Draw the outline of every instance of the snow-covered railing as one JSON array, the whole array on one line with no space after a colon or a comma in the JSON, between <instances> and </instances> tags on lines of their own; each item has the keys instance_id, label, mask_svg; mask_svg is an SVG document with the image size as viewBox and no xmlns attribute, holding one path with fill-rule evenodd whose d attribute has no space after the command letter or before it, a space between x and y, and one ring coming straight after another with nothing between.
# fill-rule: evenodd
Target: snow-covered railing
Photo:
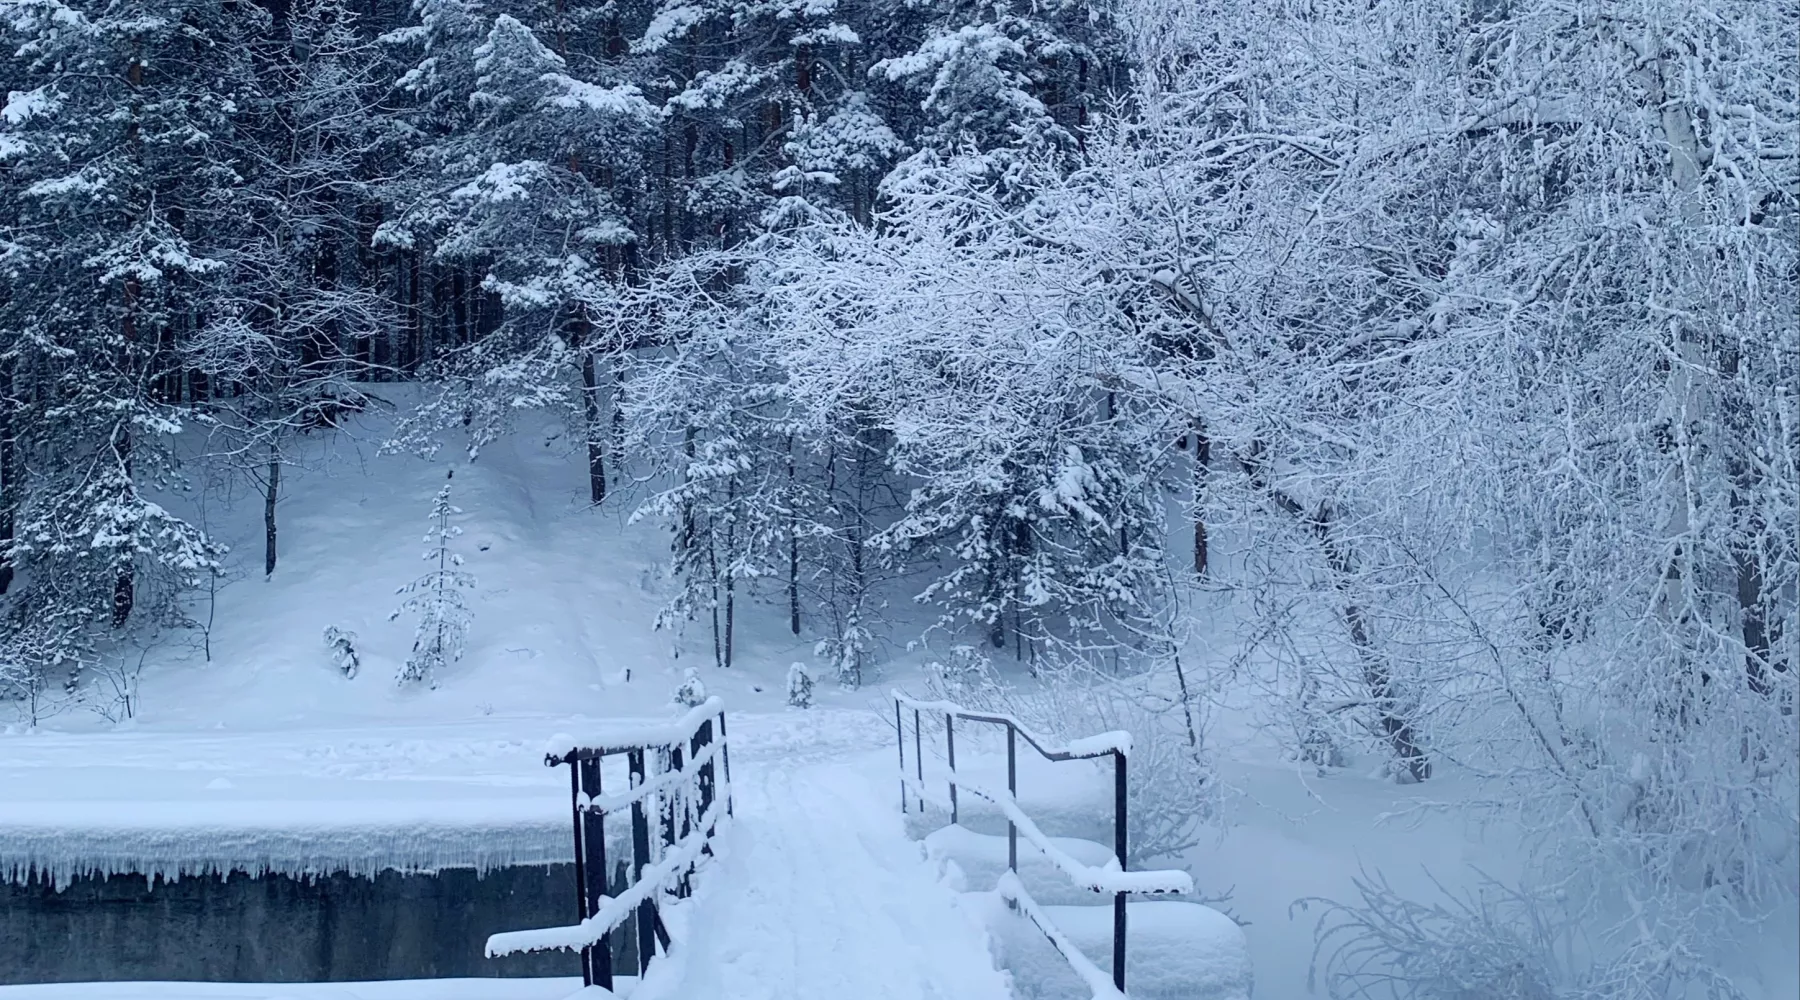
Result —
<instances>
[{"instance_id":1,"label":"snow-covered railing","mask_svg":"<svg viewBox=\"0 0 1800 1000\"><path fill-rule=\"evenodd\" d=\"M1055 746L1010 715L973 711L951 702L918 700L894 691L895 721L898 739L902 812L907 811L909 794L923 813L929 793L924 782L922 720L923 714L943 715L946 736L948 805L952 824L959 822L958 793L963 789L997 805L1008 819L1008 872L998 888L1006 902L1033 922L1092 989L1096 1000L1120 1000L1124 997L1127 930L1126 904L1129 894L1191 893L1192 877L1181 871L1127 872L1128 762L1132 742L1127 732L1109 732ZM1017 804L1017 740L1021 738L1048 761L1066 761L1112 757L1114 769L1114 858L1103 868L1085 864L1062 851ZM1017 874L1017 842L1021 833L1078 887L1113 894L1113 955L1111 984L1093 962L1075 948L1026 891ZM955 721L960 720L1003 726L1007 734L1007 790L1003 793L966 778L956 768ZM906 774L904 710L912 710L915 749L913 775Z\"/></svg>"},{"instance_id":2,"label":"snow-covered railing","mask_svg":"<svg viewBox=\"0 0 1800 1000\"><path fill-rule=\"evenodd\" d=\"M585 985L613 988L612 934L635 916L639 975L660 943L666 954L670 941L657 909L657 897L666 891L685 897L696 861L710 850L722 814L730 815L729 758L722 701L714 697L668 723L612 728L562 753L546 752L546 766L570 766L579 922L573 925L493 934L485 944L488 957L556 949L579 950ZM605 816L629 809L633 858L631 883L615 896L606 895ZM627 757L628 790L609 794L602 789L602 762L617 753ZM650 811L660 814L660 837L652 849ZM557 736L553 746L575 743L572 737Z\"/></svg>"}]
</instances>

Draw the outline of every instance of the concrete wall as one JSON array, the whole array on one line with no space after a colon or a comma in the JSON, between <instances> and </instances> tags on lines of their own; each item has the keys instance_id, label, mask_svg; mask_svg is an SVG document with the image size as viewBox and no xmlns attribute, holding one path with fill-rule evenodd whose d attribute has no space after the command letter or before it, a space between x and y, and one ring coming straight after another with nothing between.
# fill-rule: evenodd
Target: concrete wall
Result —
<instances>
[{"instance_id":1,"label":"concrete wall","mask_svg":"<svg viewBox=\"0 0 1800 1000\"><path fill-rule=\"evenodd\" d=\"M282 876L194 877L152 884L139 874L79 879L60 893L45 882L0 883L0 984L83 981L156 980L307 982L449 977L580 975L576 957L567 951L486 960L482 945L491 932L573 923L575 908L573 865L500 869L478 878L472 870L448 870L432 876L385 872L372 879L341 874L306 880Z\"/></svg>"}]
</instances>

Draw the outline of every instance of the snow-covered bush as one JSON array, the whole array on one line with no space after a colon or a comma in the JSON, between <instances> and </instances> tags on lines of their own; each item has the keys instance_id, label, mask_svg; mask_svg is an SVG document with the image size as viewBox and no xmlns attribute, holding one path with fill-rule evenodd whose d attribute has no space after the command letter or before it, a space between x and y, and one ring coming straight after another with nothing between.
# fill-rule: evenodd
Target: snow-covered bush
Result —
<instances>
[{"instance_id":1,"label":"snow-covered bush","mask_svg":"<svg viewBox=\"0 0 1800 1000\"><path fill-rule=\"evenodd\" d=\"M1446 894L1440 902L1421 902L1396 892L1381 876L1365 873L1354 881L1363 899L1357 904L1345 905L1322 900L1302 900L1297 906L1323 905L1314 953L1331 996L1391 1000L1568 1000L1577 995L1558 988L1566 979L1556 950L1569 930L1566 921L1552 916L1554 905L1489 881L1465 898Z\"/></svg>"},{"instance_id":2,"label":"snow-covered bush","mask_svg":"<svg viewBox=\"0 0 1800 1000\"><path fill-rule=\"evenodd\" d=\"M1063 738L1072 739L1118 730L1132 736L1128 762L1129 863L1135 867L1177 856L1199 843L1204 823L1219 813L1221 792L1213 772L1196 705L1182 706L1179 695L1166 691L1157 672L1122 679L1079 668L1050 671L1048 681L1033 693L1014 699L1016 715ZM1225 891L1229 886L1208 886L1209 891ZM1097 766L1110 767L1110 759L1101 759Z\"/></svg>"},{"instance_id":3,"label":"snow-covered bush","mask_svg":"<svg viewBox=\"0 0 1800 1000\"><path fill-rule=\"evenodd\" d=\"M76 703L78 680L85 668L96 662L95 637L82 610L46 593L47 588L35 588L13 596L0 625L0 701L13 701L25 726L34 727L45 719L61 713Z\"/></svg>"},{"instance_id":4,"label":"snow-covered bush","mask_svg":"<svg viewBox=\"0 0 1800 1000\"><path fill-rule=\"evenodd\" d=\"M1694 913L1658 909L1653 929L1646 910L1626 933L1605 935L1596 923L1595 900L1562 884L1551 891L1517 888L1484 876L1474 889L1455 893L1438 883L1429 901L1398 891L1379 874L1364 873L1353 881L1361 899L1351 904L1311 899L1298 901L1297 909L1323 905L1315 939L1315 974L1322 973L1330 996L1361 1000L1671 1000L1699 997L1736 1000L1746 995L1691 944L1697 940Z\"/></svg>"},{"instance_id":5,"label":"snow-covered bush","mask_svg":"<svg viewBox=\"0 0 1800 1000\"><path fill-rule=\"evenodd\" d=\"M706 689L695 668L690 667L685 670L683 679L672 694L672 702L685 707L695 707L705 702L707 698Z\"/></svg>"},{"instance_id":6,"label":"snow-covered bush","mask_svg":"<svg viewBox=\"0 0 1800 1000\"><path fill-rule=\"evenodd\" d=\"M438 671L462 658L472 617L460 591L475 587L475 576L459 569L464 560L450 548L451 541L462 533L461 527L451 524L450 517L463 512L450 503L450 486L447 482L434 497L430 520L433 527L424 540L433 546L422 554L424 559L435 564L433 569L397 591L411 596L390 616L390 621L405 613L418 615L412 650L397 679L401 684L426 680L436 687Z\"/></svg>"},{"instance_id":7,"label":"snow-covered bush","mask_svg":"<svg viewBox=\"0 0 1800 1000\"><path fill-rule=\"evenodd\" d=\"M800 708L809 708L812 702L814 681L802 663L796 661L790 665L786 680L787 701L790 706Z\"/></svg>"},{"instance_id":8,"label":"snow-covered bush","mask_svg":"<svg viewBox=\"0 0 1800 1000\"><path fill-rule=\"evenodd\" d=\"M148 650L147 646L136 650L125 649L96 663L95 677L90 687L88 708L109 722L120 723L134 718L141 706L140 693L140 681Z\"/></svg>"},{"instance_id":9,"label":"snow-covered bush","mask_svg":"<svg viewBox=\"0 0 1800 1000\"><path fill-rule=\"evenodd\" d=\"M926 684L934 697L973 708L991 708L1001 703L1001 684L989 658L971 644L957 644L951 648L949 655L944 661L932 661L927 666Z\"/></svg>"},{"instance_id":10,"label":"snow-covered bush","mask_svg":"<svg viewBox=\"0 0 1800 1000\"><path fill-rule=\"evenodd\" d=\"M347 679L354 679L360 666L360 658L354 644L357 638L356 633L333 626L327 626L323 634L324 640L330 651L334 665Z\"/></svg>"},{"instance_id":11,"label":"snow-covered bush","mask_svg":"<svg viewBox=\"0 0 1800 1000\"><path fill-rule=\"evenodd\" d=\"M1059 740L1071 740L1114 731L1129 733L1128 798L1130 863L1135 866L1177 855L1198 843L1203 824L1219 812L1221 791L1213 775L1197 699L1183 697L1171 662L1124 678L1102 672L1083 662L1041 662L1037 678L1026 684L1007 684L978 651L966 646L952 652L952 667L936 663L926 682L931 695L971 709L1012 715L1034 730ZM1100 758L1095 765L1110 768L1111 758Z\"/></svg>"},{"instance_id":12,"label":"snow-covered bush","mask_svg":"<svg viewBox=\"0 0 1800 1000\"><path fill-rule=\"evenodd\" d=\"M27 729L34 728L46 719L62 712L74 702L74 697L48 677L45 670L38 664L9 658L0 662L0 700L13 701L18 717Z\"/></svg>"}]
</instances>

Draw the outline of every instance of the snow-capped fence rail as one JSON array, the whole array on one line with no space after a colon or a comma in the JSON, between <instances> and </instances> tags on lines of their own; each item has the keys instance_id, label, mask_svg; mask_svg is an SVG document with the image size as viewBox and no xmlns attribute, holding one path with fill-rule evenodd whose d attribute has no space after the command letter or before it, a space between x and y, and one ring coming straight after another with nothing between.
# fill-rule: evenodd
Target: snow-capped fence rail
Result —
<instances>
[{"instance_id":1,"label":"snow-capped fence rail","mask_svg":"<svg viewBox=\"0 0 1800 1000\"><path fill-rule=\"evenodd\" d=\"M579 922L573 925L493 934L485 944L488 957L555 949L580 950L584 984L613 989L612 934L635 915L640 976L660 944L666 954L670 940L657 909L657 897L666 890L684 898L689 892L689 878L700 855L709 853L722 814L731 814L729 753L722 701L715 696L668 723L610 730L563 753L546 753L545 766L569 765ZM632 883L613 897L606 894L605 816L629 809L633 858ZM628 790L606 794L601 785L604 758L622 754L627 760ZM659 813L660 837L652 843L650 813Z\"/></svg>"},{"instance_id":2,"label":"snow-capped fence rail","mask_svg":"<svg viewBox=\"0 0 1800 1000\"><path fill-rule=\"evenodd\" d=\"M1124 1000L1127 932L1127 899L1130 894L1192 893L1192 877L1181 871L1126 872L1129 733L1109 732L1055 746L1010 715L972 711L952 702L916 700L894 690L902 812L908 811L909 793L923 813L929 793L924 782L922 719L926 713L943 716L946 737L948 805L952 825L959 821L958 790L967 791L996 804L1008 819L1008 872L998 889L1010 907L1032 921L1090 988L1096 1000ZM1114 859L1102 867L1083 864L1059 848L1017 804L1017 742L1021 738L1044 759L1055 762L1112 757L1114 774ZM1111 980L1054 925L1018 879L1018 838L1021 833L1078 887L1113 894L1113 951ZM1007 790L1003 793L966 778L956 768L955 721L960 720L1005 727L1007 751ZM906 773L904 710L912 711L914 746L913 774Z\"/></svg>"}]
</instances>

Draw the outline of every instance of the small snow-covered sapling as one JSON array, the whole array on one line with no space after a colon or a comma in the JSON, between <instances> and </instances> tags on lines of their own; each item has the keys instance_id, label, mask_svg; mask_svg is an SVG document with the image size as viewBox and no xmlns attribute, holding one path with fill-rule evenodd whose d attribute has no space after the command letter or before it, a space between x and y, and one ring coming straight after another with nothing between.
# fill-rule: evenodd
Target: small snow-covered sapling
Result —
<instances>
[{"instance_id":1,"label":"small snow-covered sapling","mask_svg":"<svg viewBox=\"0 0 1800 1000\"><path fill-rule=\"evenodd\" d=\"M356 633L334 626L327 626L324 631L324 640L331 652L335 665L347 679L354 679L360 665L360 659L354 645L357 638Z\"/></svg>"},{"instance_id":2,"label":"small snow-covered sapling","mask_svg":"<svg viewBox=\"0 0 1800 1000\"><path fill-rule=\"evenodd\" d=\"M424 540L431 546L422 556L436 567L398 591L408 596L402 606L390 615L390 620L408 612L419 616L412 651L397 679L402 684L426 679L435 688L437 672L462 656L472 615L460 591L475 587L475 576L461 569L462 557L449 549L452 542L463 530L450 522L451 516L463 512L450 503L450 487L448 483L435 495L430 520L432 527Z\"/></svg>"},{"instance_id":3,"label":"small snow-covered sapling","mask_svg":"<svg viewBox=\"0 0 1800 1000\"><path fill-rule=\"evenodd\" d=\"M687 707L695 707L705 702L707 697L706 691L694 668L686 668L682 683L676 688L672 700L677 704Z\"/></svg>"},{"instance_id":4,"label":"small snow-covered sapling","mask_svg":"<svg viewBox=\"0 0 1800 1000\"><path fill-rule=\"evenodd\" d=\"M790 706L804 709L811 706L814 680L801 662L792 662L787 674L787 701Z\"/></svg>"}]
</instances>

